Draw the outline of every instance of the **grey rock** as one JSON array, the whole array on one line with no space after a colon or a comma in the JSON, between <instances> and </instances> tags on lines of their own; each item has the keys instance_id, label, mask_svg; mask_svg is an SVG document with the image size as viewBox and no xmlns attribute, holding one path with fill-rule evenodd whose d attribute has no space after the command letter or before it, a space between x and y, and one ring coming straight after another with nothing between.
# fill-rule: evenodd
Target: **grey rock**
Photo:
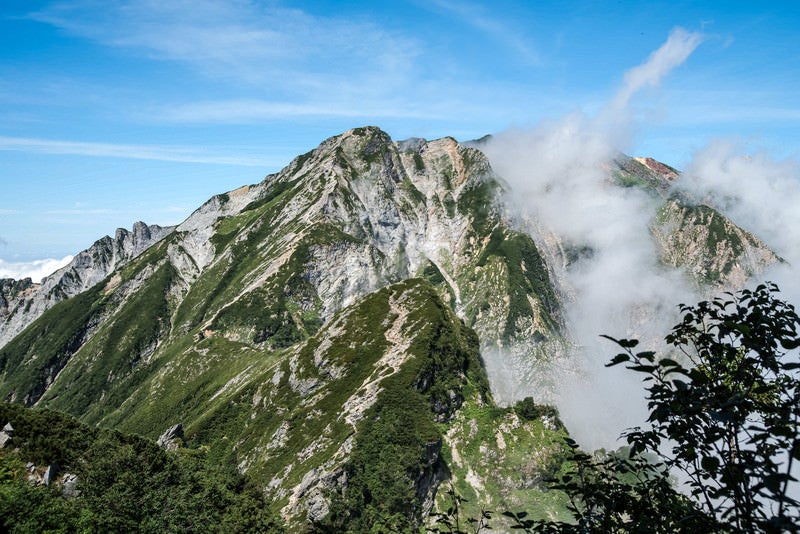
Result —
<instances>
[{"instance_id":1,"label":"grey rock","mask_svg":"<svg viewBox=\"0 0 800 534\"><path fill-rule=\"evenodd\" d=\"M89 248L77 254L69 264L42 280L41 284L35 284L29 279L20 280L4 279L0 280L0 348L7 343L28 325L57 303L89 289L174 231L175 227L149 226L142 222L135 222L132 231L118 228L114 238L106 236L97 241Z\"/></svg>"},{"instance_id":2,"label":"grey rock","mask_svg":"<svg viewBox=\"0 0 800 534\"><path fill-rule=\"evenodd\" d=\"M158 438L157 443L159 446L166 450L176 450L180 448L183 443L184 437L182 423L179 423L169 428Z\"/></svg>"},{"instance_id":3,"label":"grey rock","mask_svg":"<svg viewBox=\"0 0 800 534\"><path fill-rule=\"evenodd\" d=\"M65 473L62 478L62 494L66 499L74 498L79 496L81 492L78 488L78 475L71 473Z\"/></svg>"},{"instance_id":4,"label":"grey rock","mask_svg":"<svg viewBox=\"0 0 800 534\"><path fill-rule=\"evenodd\" d=\"M416 483L416 494L423 507L423 515L427 515L433 507L437 490L439 486L443 481L448 479L450 475L449 471L441 458L442 440L426 443L425 468L422 469Z\"/></svg>"},{"instance_id":5,"label":"grey rock","mask_svg":"<svg viewBox=\"0 0 800 534\"><path fill-rule=\"evenodd\" d=\"M4 448L9 444L14 431L13 427L9 421L3 428L0 432L0 448Z\"/></svg>"},{"instance_id":6,"label":"grey rock","mask_svg":"<svg viewBox=\"0 0 800 534\"><path fill-rule=\"evenodd\" d=\"M58 474L59 470L59 466L56 464L50 464L45 471L42 481L42 484L49 486L51 482L53 482Z\"/></svg>"}]
</instances>

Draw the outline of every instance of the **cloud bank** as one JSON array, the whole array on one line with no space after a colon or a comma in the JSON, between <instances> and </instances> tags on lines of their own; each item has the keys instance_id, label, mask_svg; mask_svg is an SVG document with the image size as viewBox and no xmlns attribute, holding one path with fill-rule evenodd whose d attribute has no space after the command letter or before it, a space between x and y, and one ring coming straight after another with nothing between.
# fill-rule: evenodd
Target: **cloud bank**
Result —
<instances>
[{"instance_id":1,"label":"cloud bank","mask_svg":"<svg viewBox=\"0 0 800 534\"><path fill-rule=\"evenodd\" d=\"M642 64L628 71L618 92L595 117L577 111L559 119L544 122L531 129L506 131L493 137L484 149L497 173L509 182L517 209L531 232L550 249L552 263L556 251L570 249L583 252L580 260L570 265L554 266L567 296L566 315L575 353L548 373L558 377L557 390L545 396L533 383L521 394L556 403L568 427L585 448L613 447L620 432L647 419L640 378L625 370L603 368L616 349L598 336L603 333L617 337L633 336L646 340L660 340L676 321L677 304L696 300L692 290L679 273L667 271L659 265L656 247L648 228L656 207L652 198L635 188L620 188L608 182L607 164L630 145L630 133L634 126L629 109L630 102L642 88L658 84L670 71L685 61L701 41L703 36L676 28L663 45ZM574 366L578 369L557 368L562 364Z\"/></svg>"},{"instance_id":2,"label":"cloud bank","mask_svg":"<svg viewBox=\"0 0 800 534\"><path fill-rule=\"evenodd\" d=\"M68 264L73 258L73 256L66 256L60 259L54 259L50 258L28 262L10 262L0 259L0 278L9 278L18 279L31 278L35 283L40 283L42 279Z\"/></svg>"},{"instance_id":3,"label":"cloud bank","mask_svg":"<svg viewBox=\"0 0 800 534\"><path fill-rule=\"evenodd\" d=\"M679 183L680 187L705 202L719 209L738 225L748 230L762 240L786 262L775 265L759 279L775 281L787 298L796 305L800 305L800 284L796 269L800 262L800 161L793 159L776 160L766 152L747 154L744 146L739 142L728 140L715 140L695 154Z\"/></svg>"},{"instance_id":4,"label":"cloud bank","mask_svg":"<svg viewBox=\"0 0 800 534\"><path fill-rule=\"evenodd\" d=\"M665 43L640 65L626 72L621 87L595 117L578 112L525 129L510 130L496 135L484 149L496 171L511 184L514 205L528 229L547 250L565 296L566 317L574 351L568 358L549 363L554 368L541 370L546 375L557 377L555 391L545 393L534 384L512 384L515 396L533 395L539 401L556 402L569 429L586 449L618 447L618 435L627 428L643 424L647 417L640 376L623 369L603 367L619 349L599 335L639 338L648 349L663 350L662 339L678 320L678 303L692 304L705 298L680 272L662 267L648 227L659 202L634 188L620 188L608 182L607 163L629 148L636 125L630 105L641 90L658 85L674 69L683 63L703 40L703 35L675 28ZM739 226L755 234L786 261L769 269L751 283L769 280L777 282L790 302L800 303L800 281L795 273L800 261L800 161L774 159L762 152L745 156L741 143L715 140L696 153L676 186L700 201L718 209ZM564 265L563 250L582 251L576 263Z\"/></svg>"}]
</instances>

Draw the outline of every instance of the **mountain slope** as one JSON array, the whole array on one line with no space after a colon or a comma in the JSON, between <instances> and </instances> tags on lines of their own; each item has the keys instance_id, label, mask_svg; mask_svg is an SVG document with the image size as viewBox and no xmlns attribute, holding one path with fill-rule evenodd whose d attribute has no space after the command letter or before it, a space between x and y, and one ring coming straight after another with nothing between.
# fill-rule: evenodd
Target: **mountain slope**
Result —
<instances>
[{"instance_id":1,"label":"mountain slope","mask_svg":"<svg viewBox=\"0 0 800 534\"><path fill-rule=\"evenodd\" d=\"M611 172L616 182L624 187L640 187L662 199L650 229L656 242L661 260L666 267L683 269L698 286L727 290L742 288L749 278L762 272L769 266L782 260L770 250L768 246L749 232L735 225L715 208L671 188L681 177L678 171L651 158L630 158L622 156L614 161Z\"/></svg>"}]
</instances>

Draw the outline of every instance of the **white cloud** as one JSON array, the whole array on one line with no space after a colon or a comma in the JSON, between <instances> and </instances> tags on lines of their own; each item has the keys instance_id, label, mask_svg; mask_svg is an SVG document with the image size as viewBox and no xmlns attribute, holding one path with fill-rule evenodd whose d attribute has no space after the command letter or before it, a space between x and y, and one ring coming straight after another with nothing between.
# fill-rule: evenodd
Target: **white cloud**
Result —
<instances>
[{"instance_id":1,"label":"white cloud","mask_svg":"<svg viewBox=\"0 0 800 534\"><path fill-rule=\"evenodd\" d=\"M670 34L666 42L658 49L652 53L646 62L626 72L622 86L611 103L610 107L612 113L624 109L628 106L631 97L646 87L659 85L662 79L672 70L683 63L703 40L702 34L687 31L677 27Z\"/></svg>"},{"instance_id":2,"label":"white cloud","mask_svg":"<svg viewBox=\"0 0 800 534\"><path fill-rule=\"evenodd\" d=\"M48 276L66 265L72 260L73 256L66 256L60 259L53 259L51 258L26 262L10 262L0 259L0 278L10 278L19 279L30 278L37 283L41 282L42 278Z\"/></svg>"}]
</instances>

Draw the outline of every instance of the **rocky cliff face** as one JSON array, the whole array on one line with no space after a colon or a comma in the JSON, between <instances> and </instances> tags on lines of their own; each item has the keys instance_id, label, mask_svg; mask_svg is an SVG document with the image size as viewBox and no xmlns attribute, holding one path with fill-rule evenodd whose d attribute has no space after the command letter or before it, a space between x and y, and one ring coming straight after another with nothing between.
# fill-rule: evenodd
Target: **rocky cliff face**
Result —
<instances>
[{"instance_id":1,"label":"rocky cliff face","mask_svg":"<svg viewBox=\"0 0 800 534\"><path fill-rule=\"evenodd\" d=\"M0 317L3 321L9 316L15 306L15 304L29 296L35 288L35 286L30 278L26 278L21 280L7 279L0 279Z\"/></svg>"},{"instance_id":2,"label":"rocky cliff face","mask_svg":"<svg viewBox=\"0 0 800 534\"><path fill-rule=\"evenodd\" d=\"M553 421L527 421L493 404L478 349L493 381L504 370L524 382L541 359L568 354L568 332L562 313L565 291L558 274L585 251L568 248L554 236L537 241L511 224L502 202L505 187L481 152L450 139L394 141L377 128L367 126L331 138L260 183L215 196L174 229L138 224L100 241L38 287L27 282L0 282L0 398L67 411L88 422L156 438L180 423L183 445L255 476L289 522L329 521L331 528L358 530L365 497L394 487L398 515L414 523L433 503L438 484L448 477L465 492L500 506L515 506L523 497L550 500L541 513L558 514L558 496L544 497L543 477L563 460L559 442L565 431ZM703 284L712 279L728 285L776 260L766 247L707 207L681 205L670 195L677 172L657 162L621 157L609 164L609 180L623 187L645 187L663 206L652 226L666 265L686 268Z\"/></svg>"},{"instance_id":3,"label":"rocky cliff face","mask_svg":"<svg viewBox=\"0 0 800 534\"><path fill-rule=\"evenodd\" d=\"M761 273L769 266L782 260L755 236L735 225L721 214L707 205L691 203L676 197L667 200L659 210L653 229L653 234L658 244L663 262L669 266L684 269L698 284L726 290L743 287L753 275Z\"/></svg>"}]
</instances>

